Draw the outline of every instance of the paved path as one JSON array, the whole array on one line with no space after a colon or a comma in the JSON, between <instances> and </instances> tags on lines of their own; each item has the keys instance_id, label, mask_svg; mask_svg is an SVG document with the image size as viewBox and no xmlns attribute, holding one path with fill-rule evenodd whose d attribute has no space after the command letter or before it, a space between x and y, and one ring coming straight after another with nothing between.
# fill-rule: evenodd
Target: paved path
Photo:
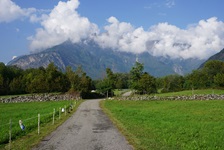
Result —
<instances>
[{"instance_id":1,"label":"paved path","mask_svg":"<svg viewBox=\"0 0 224 150\"><path fill-rule=\"evenodd\" d=\"M87 100L80 105L76 113L71 117L62 125L56 129L53 133L48 136L39 144L37 148L34 148L34 150L132 150L132 148L125 139L118 131L113 125L106 115L104 114L99 106L99 100Z\"/></svg>"}]
</instances>

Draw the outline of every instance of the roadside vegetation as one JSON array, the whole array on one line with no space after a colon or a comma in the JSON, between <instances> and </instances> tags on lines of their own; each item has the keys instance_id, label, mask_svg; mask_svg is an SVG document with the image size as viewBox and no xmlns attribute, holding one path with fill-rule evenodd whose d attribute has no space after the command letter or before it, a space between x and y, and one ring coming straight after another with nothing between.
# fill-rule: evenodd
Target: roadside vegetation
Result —
<instances>
[{"instance_id":1,"label":"roadside vegetation","mask_svg":"<svg viewBox=\"0 0 224 150\"><path fill-rule=\"evenodd\" d=\"M6 104L0 103L0 134L1 132L0 141L0 149L15 149L30 149L36 144L44 137L53 131L73 114L82 101L70 100L66 101L49 102L39 102L17 103L10 103ZM38 114L40 114L40 125L39 136L38 134ZM22 130L19 124L19 120L22 120L23 124L26 129ZM9 145L9 136L10 136L9 132L11 132L11 142ZM62 107L66 112L62 112ZM54 116L54 121L52 120Z\"/></svg>"},{"instance_id":2,"label":"roadside vegetation","mask_svg":"<svg viewBox=\"0 0 224 150\"><path fill-rule=\"evenodd\" d=\"M101 102L101 106L128 140L132 144L136 150L161 149L167 150L178 149L224 149L223 140L224 142L224 101L220 101L216 100L212 101L127 101L107 100Z\"/></svg>"}]
</instances>

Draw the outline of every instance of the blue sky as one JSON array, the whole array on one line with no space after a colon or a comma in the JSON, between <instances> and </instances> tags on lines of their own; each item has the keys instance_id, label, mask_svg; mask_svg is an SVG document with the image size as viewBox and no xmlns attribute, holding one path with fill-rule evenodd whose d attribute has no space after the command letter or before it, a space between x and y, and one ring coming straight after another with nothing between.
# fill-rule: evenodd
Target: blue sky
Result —
<instances>
[{"instance_id":1,"label":"blue sky","mask_svg":"<svg viewBox=\"0 0 224 150\"><path fill-rule=\"evenodd\" d=\"M118 50L139 53L146 51L155 56L161 56L186 59L193 58L205 59L221 50L224 46L224 15L221 9L224 4L223 0L138 0L85 0L57 1L59 0L0 0L0 62L6 63L16 56L27 54L45 49L61 43L69 39L73 42L77 43L85 39L90 39L96 41L101 47L109 47Z\"/></svg>"}]
</instances>

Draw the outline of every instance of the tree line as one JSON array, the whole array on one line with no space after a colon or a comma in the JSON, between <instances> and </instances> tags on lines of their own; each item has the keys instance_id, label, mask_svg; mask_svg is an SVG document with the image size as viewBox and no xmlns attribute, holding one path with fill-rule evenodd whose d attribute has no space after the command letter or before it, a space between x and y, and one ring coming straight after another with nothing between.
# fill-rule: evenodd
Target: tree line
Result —
<instances>
[{"instance_id":1,"label":"tree line","mask_svg":"<svg viewBox=\"0 0 224 150\"><path fill-rule=\"evenodd\" d=\"M5 64L4 63L0 63L0 95L19 94L26 94L41 93L64 92L69 92L73 94L80 95L84 95L93 88L91 86L92 81L90 77L88 77L81 67L78 67L76 71L73 71L71 67L67 67L65 73L64 73L57 68L53 63L50 63L46 68L42 67L35 69L34 68L23 70L15 66L5 66Z\"/></svg>"},{"instance_id":2,"label":"tree line","mask_svg":"<svg viewBox=\"0 0 224 150\"><path fill-rule=\"evenodd\" d=\"M60 71L52 62L46 68L42 67L35 69L34 68L30 69L23 70L15 66L7 66L3 63L0 63L0 95L39 93L66 92L82 96L87 98L91 97L91 91L95 90L102 95L107 96L111 96L113 89L132 89L139 94L150 94L159 92L170 92L193 89L218 88L224 88L224 62L215 60L206 63L202 68L197 70L193 70L192 73L182 76L175 74L157 78L144 71L144 64L137 62L135 64L128 73L115 73L109 68L106 69L106 75L103 79L97 80L92 80L79 66L74 72L71 67L67 67L65 72Z\"/></svg>"},{"instance_id":3,"label":"tree line","mask_svg":"<svg viewBox=\"0 0 224 150\"><path fill-rule=\"evenodd\" d=\"M152 76L146 72L144 72L144 66L142 63L136 62L134 66L131 69L129 73L114 73L107 67L106 74L107 72L107 77L97 82L96 86L101 93L106 93L106 90L110 92L114 89L123 89L127 88L135 90L139 94L149 94L161 92L163 93L168 92L175 92L185 90L197 89L216 88L224 88L224 62L216 60L212 60L207 62L201 69L194 70L190 73L184 76L176 74L169 75L162 77L157 78Z\"/></svg>"}]
</instances>

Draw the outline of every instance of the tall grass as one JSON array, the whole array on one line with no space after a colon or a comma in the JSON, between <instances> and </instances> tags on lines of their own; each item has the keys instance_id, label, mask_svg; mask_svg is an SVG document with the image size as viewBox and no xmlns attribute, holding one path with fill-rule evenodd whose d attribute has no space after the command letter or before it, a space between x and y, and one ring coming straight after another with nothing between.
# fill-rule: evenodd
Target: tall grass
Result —
<instances>
[{"instance_id":1,"label":"tall grass","mask_svg":"<svg viewBox=\"0 0 224 150\"><path fill-rule=\"evenodd\" d=\"M112 117L131 143L135 148L140 150L157 149L171 150L176 149L224 149L223 140L224 142L224 101L111 101L107 100L102 102L102 106L107 113Z\"/></svg>"}]
</instances>

